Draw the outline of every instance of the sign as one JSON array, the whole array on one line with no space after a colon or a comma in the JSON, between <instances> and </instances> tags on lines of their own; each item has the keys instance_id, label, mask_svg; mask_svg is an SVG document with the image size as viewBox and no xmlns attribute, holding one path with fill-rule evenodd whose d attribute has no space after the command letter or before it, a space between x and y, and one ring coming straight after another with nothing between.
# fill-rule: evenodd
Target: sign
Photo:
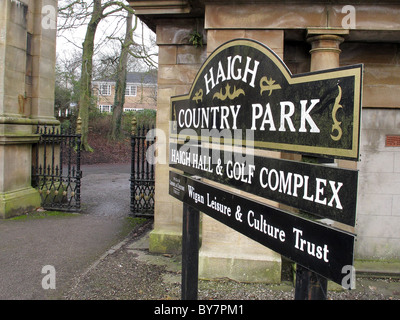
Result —
<instances>
[{"instance_id":1,"label":"sign","mask_svg":"<svg viewBox=\"0 0 400 320\"><path fill-rule=\"evenodd\" d=\"M358 146L359 142L361 98L362 65L348 66L341 68L298 75L292 75L280 58L268 48L256 41L239 39L231 41L223 45L210 55L200 70L188 94L171 98L171 138L178 138L183 135L190 138L192 142L211 141L221 143L232 141L235 145L338 158L357 160L359 156Z\"/></svg>"},{"instance_id":2,"label":"sign","mask_svg":"<svg viewBox=\"0 0 400 320\"><path fill-rule=\"evenodd\" d=\"M276 252L337 283L342 284L344 277L349 275L343 271L353 265L354 235L305 219L301 217L281 210L225 191L174 172L170 172L169 185L169 192L171 196L195 208Z\"/></svg>"},{"instance_id":3,"label":"sign","mask_svg":"<svg viewBox=\"0 0 400 320\"><path fill-rule=\"evenodd\" d=\"M282 203L295 208L326 218L350 225L355 227L358 178L358 172L354 170L341 169L327 166L256 156L247 154L243 156L242 154L221 150L202 148L196 145L182 145L170 144L170 166L190 174L200 176L249 193Z\"/></svg>"},{"instance_id":4,"label":"sign","mask_svg":"<svg viewBox=\"0 0 400 320\"><path fill-rule=\"evenodd\" d=\"M198 73L188 94L171 98L170 131L170 167L226 185L318 216L355 226L358 171L253 155L256 149L264 149L293 152L320 157L359 160L362 64L298 75L293 75L276 54L262 44L252 40L238 39L225 43L210 55ZM200 211L308 269L343 286L343 280L354 277L352 271L355 235L306 218L227 191L171 171L169 182L169 194L184 202L184 218L198 217ZM190 235L186 228L189 223L184 222L183 243L199 235ZM238 146L245 150L245 156L235 151L234 146ZM198 244L194 242L188 252L197 250Z\"/></svg>"}]
</instances>

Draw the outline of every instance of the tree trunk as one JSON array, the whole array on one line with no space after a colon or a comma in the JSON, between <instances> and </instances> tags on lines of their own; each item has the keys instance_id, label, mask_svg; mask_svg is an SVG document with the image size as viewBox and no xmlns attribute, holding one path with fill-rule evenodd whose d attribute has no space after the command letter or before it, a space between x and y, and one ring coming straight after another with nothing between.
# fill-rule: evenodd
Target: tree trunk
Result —
<instances>
[{"instance_id":1,"label":"tree trunk","mask_svg":"<svg viewBox=\"0 0 400 320\"><path fill-rule=\"evenodd\" d=\"M126 23L126 33L124 42L121 47L121 55L119 61L117 72L115 95L114 101L112 122L111 139L118 139L121 134L121 127L123 108L125 101L126 82L127 76L127 66L128 60L129 48L133 43L131 34L133 13L132 12L128 12Z\"/></svg>"},{"instance_id":2,"label":"tree trunk","mask_svg":"<svg viewBox=\"0 0 400 320\"><path fill-rule=\"evenodd\" d=\"M80 89L79 110L79 116L82 121L82 149L89 151L93 151L88 143L89 123L89 110L92 98L92 74L93 64L94 44L95 34L99 23L102 17L102 13L101 0L94 0L94 7L90 22L89 22L83 45L82 66Z\"/></svg>"}]
</instances>

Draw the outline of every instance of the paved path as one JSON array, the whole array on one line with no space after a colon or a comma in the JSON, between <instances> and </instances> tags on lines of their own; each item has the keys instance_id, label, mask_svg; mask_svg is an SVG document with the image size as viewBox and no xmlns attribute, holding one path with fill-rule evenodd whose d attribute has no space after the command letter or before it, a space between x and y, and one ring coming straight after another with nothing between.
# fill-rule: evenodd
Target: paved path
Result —
<instances>
[{"instance_id":1,"label":"paved path","mask_svg":"<svg viewBox=\"0 0 400 320\"><path fill-rule=\"evenodd\" d=\"M129 215L130 211L130 164L110 165L102 165L82 166L83 175L81 193L82 208L85 213L96 216L117 217L125 217Z\"/></svg>"},{"instance_id":2,"label":"paved path","mask_svg":"<svg viewBox=\"0 0 400 320\"><path fill-rule=\"evenodd\" d=\"M129 165L98 165L94 166L83 166L82 193L82 214L76 215L72 217L18 220L0 220L0 299L60 299L63 291L73 280L75 276L79 275L111 247L122 240L127 222L125 218L129 215L129 185L130 169ZM42 268L47 265L54 266L56 271L56 290L43 290L42 285L42 279L47 274L42 274Z\"/></svg>"}]
</instances>

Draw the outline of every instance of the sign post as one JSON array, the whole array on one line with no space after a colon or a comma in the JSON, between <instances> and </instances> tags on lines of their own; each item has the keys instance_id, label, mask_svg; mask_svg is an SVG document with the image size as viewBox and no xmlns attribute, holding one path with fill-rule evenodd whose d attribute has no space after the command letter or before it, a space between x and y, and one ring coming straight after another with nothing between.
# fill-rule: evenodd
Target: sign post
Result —
<instances>
[{"instance_id":1,"label":"sign post","mask_svg":"<svg viewBox=\"0 0 400 320\"><path fill-rule=\"evenodd\" d=\"M291 260L300 264L306 268L314 271L322 276L340 284L345 274L342 273L343 267L353 264L353 259L355 235L351 233L314 221L304 218L300 215L283 210L216 187L184 175L171 171L169 181L169 194L175 198L222 223L236 231L286 257Z\"/></svg>"},{"instance_id":2,"label":"sign post","mask_svg":"<svg viewBox=\"0 0 400 320\"><path fill-rule=\"evenodd\" d=\"M362 64L301 75L292 75L277 55L264 45L251 40L237 39L226 43L211 54L200 70L188 94L171 98L170 155L170 167L289 206L297 210L285 211L170 170L169 194L184 203L183 228L182 299L197 299L199 216L200 211L233 229L297 263L295 299L326 299L328 279L340 284L349 275L343 271L353 264L355 233L322 224L317 218L326 218L354 227L356 219L356 203L358 172L319 165L257 156L248 150L264 149L299 153L306 156L359 161ZM310 213L315 219L307 218L296 212ZM245 156L235 150L240 147Z\"/></svg>"},{"instance_id":3,"label":"sign post","mask_svg":"<svg viewBox=\"0 0 400 320\"><path fill-rule=\"evenodd\" d=\"M182 244L182 271L181 294L182 300L197 300L198 294L198 267L199 245L199 218L200 214L198 210L185 203L183 205L183 221Z\"/></svg>"},{"instance_id":4,"label":"sign post","mask_svg":"<svg viewBox=\"0 0 400 320\"><path fill-rule=\"evenodd\" d=\"M326 300L327 296L327 290L328 280L309 270L298 264L296 265L296 271L295 300Z\"/></svg>"}]
</instances>

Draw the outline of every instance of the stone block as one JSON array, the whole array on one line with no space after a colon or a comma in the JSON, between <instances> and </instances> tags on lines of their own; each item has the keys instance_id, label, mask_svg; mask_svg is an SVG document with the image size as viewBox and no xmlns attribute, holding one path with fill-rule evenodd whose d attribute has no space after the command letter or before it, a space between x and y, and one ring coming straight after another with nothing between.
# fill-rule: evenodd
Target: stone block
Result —
<instances>
[{"instance_id":1,"label":"stone block","mask_svg":"<svg viewBox=\"0 0 400 320\"><path fill-rule=\"evenodd\" d=\"M370 65L376 64L391 65L396 65L398 57L397 45L390 43L364 43L348 42L344 41L340 47L342 51L340 55L340 61L342 65L352 64L359 63L364 63L366 68Z\"/></svg>"},{"instance_id":2,"label":"stone block","mask_svg":"<svg viewBox=\"0 0 400 320\"><path fill-rule=\"evenodd\" d=\"M400 30L400 21L398 17L400 16L400 5L385 5L377 4L375 5L353 5L355 13L355 28L361 30ZM341 5L329 6L328 26L332 28L341 28L343 18L345 18L348 13L342 13L342 10L345 4Z\"/></svg>"},{"instance_id":3,"label":"stone block","mask_svg":"<svg viewBox=\"0 0 400 320\"><path fill-rule=\"evenodd\" d=\"M159 50L158 59L159 65L167 65L171 64L173 65L177 63L177 46L173 45L159 45Z\"/></svg>"},{"instance_id":4,"label":"stone block","mask_svg":"<svg viewBox=\"0 0 400 320\"><path fill-rule=\"evenodd\" d=\"M32 55L35 56L40 56L40 57L48 59L50 63L55 65L56 55L56 46L55 42L52 41L47 39L44 39L39 35L34 34L32 41Z\"/></svg>"},{"instance_id":5,"label":"stone block","mask_svg":"<svg viewBox=\"0 0 400 320\"><path fill-rule=\"evenodd\" d=\"M161 85L158 88L158 92L157 105L163 108L165 106L169 107L171 101L171 97L175 95L175 86L171 86Z\"/></svg>"},{"instance_id":6,"label":"stone block","mask_svg":"<svg viewBox=\"0 0 400 320\"><path fill-rule=\"evenodd\" d=\"M224 43L233 39L240 38L244 38L245 36L245 31L243 30L221 30L211 29L207 31L208 44L207 42L207 53L210 54L214 51L221 45Z\"/></svg>"},{"instance_id":7,"label":"stone block","mask_svg":"<svg viewBox=\"0 0 400 320\"><path fill-rule=\"evenodd\" d=\"M366 84L363 88L363 98L362 102L364 107L379 108L400 108L400 102L397 93L400 88L400 85L374 85L370 86Z\"/></svg>"},{"instance_id":8,"label":"stone block","mask_svg":"<svg viewBox=\"0 0 400 320\"><path fill-rule=\"evenodd\" d=\"M33 75L39 75L40 79L46 79L48 83L50 80L55 78L55 65L53 60L45 58L46 57L33 56L32 61L33 59L33 66L32 71ZM41 97L45 98L45 95Z\"/></svg>"},{"instance_id":9,"label":"stone block","mask_svg":"<svg viewBox=\"0 0 400 320\"><path fill-rule=\"evenodd\" d=\"M392 216L387 212L383 212L380 210L374 216L370 215L364 219L361 215L357 223L357 235L361 237L378 238L395 239L400 240L400 236L398 231L400 227L400 217L396 216ZM385 237L381 237L384 233Z\"/></svg>"},{"instance_id":10,"label":"stone block","mask_svg":"<svg viewBox=\"0 0 400 320\"><path fill-rule=\"evenodd\" d=\"M9 15L9 7L7 3L10 0L0 0L0 7L3 9L0 12L0 30L4 29L3 28L3 25L2 25ZM1 40L1 35L0 38Z\"/></svg>"},{"instance_id":11,"label":"stone block","mask_svg":"<svg viewBox=\"0 0 400 320\"><path fill-rule=\"evenodd\" d=\"M252 282L279 283L281 278L281 259L280 255L228 227L206 215L202 214L202 244L199 256L199 277L205 279L212 279L226 277L237 281Z\"/></svg>"},{"instance_id":12,"label":"stone block","mask_svg":"<svg viewBox=\"0 0 400 320\"><path fill-rule=\"evenodd\" d=\"M392 210L392 215L396 216L400 216L400 195L393 195Z\"/></svg>"},{"instance_id":13,"label":"stone block","mask_svg":"<svg viewBox=\"0 0 400 320\"><path fill-rule=\"evenodd\" d=\"M180 254L182 249L182 232L178 231L163 229L155 229L149 234L149 251L153 253L171 253Z\"/></svg>"},{"instance_id":14,"label":"stone block","mask_svg":"<svg viewBox=\"0 0 400 320\"><path fill-rule=\"evenodd\" d=\"M400 175L392 173L368 173L361 171L359 177L360 184L365 184L365 186L368 186L369 193L376 194L393 194L393 193L397 194L398 190L400 190Z\"/></svg>"},{"instance_id":15,"label":"stone block","mask_svg":"<svg viewBox=\"0 0 400 320\"><path fill-rule=\"evenodd\" d=\"M358 193L357 217L361 220L369 218L363 216L368 216L378 215L382 214L387 215L392 211L392 201L393 195L375 194L368 193L368 186L359 190L362 191Z\"/></svg>"},{"instance_id":16,"label":"stone block","mask_svg":"<svg viewBox=\"0 0 400 320\"><path fill-rule=\"evenodd\" d=\"M284 32L281 30L246 30L245 33L245 37L251 39L258 41L266 45L275 51L283 51L279 53L283 53Z\"/></svg>"},{"instance_id":17,"label":"stone block","mask_svg":"<svg viewBox=\"0 0 400 320\"><path fill-rule=\"evenodd\" d=\"M206 59L207 57L206 47L204 45L201 49L200 47L195 47L191 45L184 45L182 46L178 46L177 49L177 53L176 60L177 64L201 65Z\"/></svg>"},{"instance_id":18,"label":"stone block","mask_svg":"<svg viewBox=\"0 0 400 320\"><path fill-rule=\"evenodd\" d=\"M209 4L206 5L205 29L288 29L315 27L325 27L327 13L326 6L322 5L290 4L291 5L279 4L266 4L248 3L250 4L231 5Z\"/></svg>"},{"instance_id":19,"label":"stone block","mask_svg":"<svg viewBox=\"0 0 400 320\"><path fill-rule=\"evenodd\" d=\"M6 65L4 76L4 93L8 95L16 97L20 94L24 95L25 91L25 69L22 73L20 66L26 66L26 60L19 60L21 57L21 50L17 49L16 50L12 50L14 54L15 59L11 59Z\"/></svg>"},{"instance_id":20,"label":"stone block","mask_svg":"<svg viewBox=\"0 0 400 320\"><path fill-rule=\"evenodd\" d=\"M400 173L400 151L398 148L396 152L394 155L394 172L396 173Z\"/></svg>"},{"instance_id":21,"label":"stone block","mask_svg":"<svg viewBox=\"0 0 400 320\"><path fill-rule=\"evenodd\" d=\"M14 191L8 192L0 192L0 219L6 219L21 215L36 209L36 208L40 207L41 202L40 197L38 191L30 187L25 188Z\"/></svg>"},{"instance_id":22,"label":"stone block","mask_svg":"<svg viewBox=\"0 0 400 320\"><path fill-rule=\"evenodd\" d=\"M376 130L385 130L396 129L396 114L399 113L395 110L371 109L362 109L362 124L361 126L363 130L367 130L371 129Z\"/></svg>"},{"instance_id":23,"label":"stone block","mask_svg":"<svg viewBox=\"0 0 400 320\"><path fill-rule=\"evenodd\" d=\"M55 83L51 82L49 78L39 77L35 76L33 77L32 78L32 97L37 97L43 99L50 99L54 98Z\"/></svg>"},{"instance_id":24,"label":"stone block","mask_svg":"<svg viewBox=\"0 0 400 320\"><path fill-rule=\"evenodd\" d=\"M48 121L54 120L54 99L48 98L40 98L36 97L33 92L32 105L32 117L33 119L37 119L50 120Z\"/></svg>"},{"instance_id":25,"label":"stone block","mask_svg":"<svg viewBox=\"0 0 400 320\"><path fill-rule=\"evenodd\" d=\"M391 86L395 84L400 84L400 65L390 64L383 65L381 64L369 64L365 66L365 70L363 78L364 84L369 86L378 85L384 86L386 85Z\"/></svg>"},{"instance_id":26,"label":"stone block","mask_svg":"<svg viewBox=\"0 0 400 320\"><path fill-rule=\"evenodd\" d=\"M26 26L22 24L10 21L8 21L7 26L7 46L11 46L25 50L26 50L27 37Z\"/></svg>"},{"instance_id":27,"label":"stone block","mask_svg":"<svg viewBox=\"0 0 400 320\"><path fill-rule=\"evenodd\" d=\"M41 39L46 40L52 42L56 41L56 28L52 28L52 26L55 26L57 16L53 17L56 19L53 19L52 14L46 14L46 16L43 15L41 9L40 10L40 12L34 13L33 18L33 22L34 32L36 36L40 36ZM46 21L43 20L45 17ZM57 5L55 7L57 10ZM45 26L47 27L42 27Z\"/></svg>"},{"instance_id":28,"label":"stone block","mask_svg":"<svg viewBox=\"0 0 400 320\"><path fill-rule=\"evenodd\" d=\"M0 154L2 154L0 162L0 169L3 170L4 174L1 181L0 188L0 192L6 192L25 188L31 185L31 169L30 165L31 157L31 147L27 144L12 144L18 142L18 135L14 135L7 138L7 141L0 145Z\"/></svg>"},{"instance_id":29,"label":"stone block","mask_svg":"<svg viewBox=\"0 0 400 320\"><path fill-rule=\"evenodd\" d=\"M390 173L394 172L394 164L395 152L385 152L383 151L378 153L368 153L368 157L364 157L362 163L361 161L358 168L364 172L375 173Z\"/></svg>"},{"instance_id":30,"label":"stone block","mask_svg":"<svg viewBox=\"0 0 400 320\"><path fill-rule=\"evenodd\" d=\"M158 104L157 113L157 128L163 130L164 130L165 135L167 136L169 135L168 128L170 118L170 114L169 105L163 107ZM162 124L162 128L160 127Z\"/></svg>"},{"instance_id":31,"label":"stone block","mask_svg":"<svg viewBox=\"0 0 400 320\"><path fill-rule=\"evenodd\" d=\"M387 260L398 259L400 255L400 249L398 245L400 239L396 238L377 237L363 236L358 236L355 245L355 255L356 259L364 259L381 260L379 261Z\"/></svg>"},{"instance_id":32,"label":"stone block","mask_svg":"<svg viewBox=\"0 0 400 320\"><path fill-rule=\"evenodd\" d=\"M28 7L24 4L23 4L19 1L7 1L9 2L8 6L10 11L8 16L9 20L10 21L19 25L25 28L26 26L26 16L28 12Z\"/></svg>"},{"instance_id":33,"label":"stone block","mask_svg":"<svg viewBox=\"0 0 400 320\"><path fill-rule=\"evenodd\" d=\"M267 283L271 284L280 283L281 279L281 259L279 255L254 255L242 252L238 253L238 251L225 245L224 246L225 252L220 252L206 251L202 248L199 254L199 278L205 280L209 280L221 278L228 278L239 282L260 283Z\"/></svg>"},{"instance_id":34,"label":"stone block","mask_svg":"<svg viewBox=\"0 0 400 320\"><path fill-rule=\"evenodd\" d=\"M173 44L178 45L185 45L189 44L190 35L193 31L197 31L203 35L203 43L206 44L207 42L207 38L206 34L203 29L204 24L202 20L196 19L176 19L172 20L165 20L161 21L157 26L156 35L157 33L157 45L169 45Z\"/></svg>"},{"instance_id":35,"label":"stone block","mask_svg":"<svg viewBox=\"0 0 400 320\"><path fill-rule=\"evenodd\" d=\"M158 83L161 85L172 85L170 84L184 85L189 83L191 84L196 76L200 65L161 65L158 72L159 78Z\"/></svg>"},{"instance_id":36,"label":"stone block","mask_svg":"<svg viewBox=\"0 0 400 320\"><path fill-rule=\"evenodd\" d=\"M260 42L272 49L283 60L283 39L284 35L283 31L279 30L246 30L224 29L209 29L208 32L208 38L207 51L209 55L222 44L228 41L238 38L246 38L255 40Z\"/></svg>"}]
</instances>

